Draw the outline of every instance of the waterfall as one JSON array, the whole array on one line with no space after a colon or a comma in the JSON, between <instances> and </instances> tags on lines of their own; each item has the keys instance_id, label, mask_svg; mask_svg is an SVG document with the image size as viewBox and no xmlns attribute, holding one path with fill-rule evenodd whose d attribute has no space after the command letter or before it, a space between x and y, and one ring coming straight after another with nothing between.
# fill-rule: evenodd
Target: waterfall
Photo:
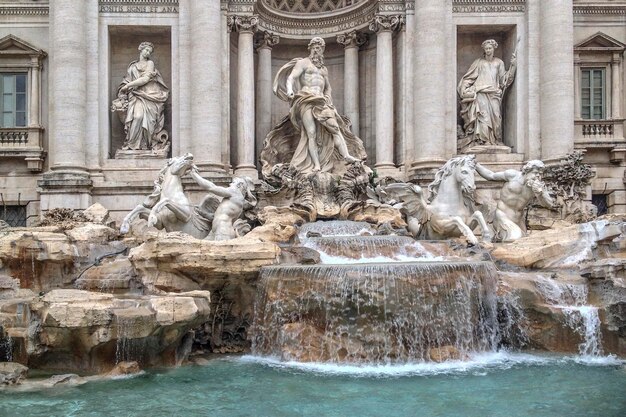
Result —
<instances>
[{"instance_id":1,"label":"waterfall","mask_svg":"<svg viewBox=\"0 0 626 417\"><path fill-rule=\"evenodd\" d=\"M13 341L11 337L8 333L5 333L4 327L0 325L0 362L13 362Z\"/></svg>"},{"instance_id":2,"label":"waterfall","mask_svg":"<svg viewBox=\"0 0 626 417\"><path fill-rule=\"evenodd\" d=\"M323 221L303 224L300 229L298 237L302 240L307 238L309 234L314 234L320 236L357 236L365 234L373 235L376 231L369 223L363 222L344 221L338 220L331 221Z\"/></svg>"},{"instance_id":3,"label":"waterfall","mask_svg":"<svg viewBox=\"0 0 626 417\"><path fill-rule=\"evenodd\" d=\"M603 354L601 335L600 321L597 307L588 304L588 287L584 284L563 283L543 276L537 276L537 288L544 296L547 302L553 307L559 309L563 312L565 324L581 336L582 340L578 347L579 355L598 356Z\"/></svg>"},{"instance_id":4,"label":"waterfall","mask_svg":"<svg viewBox=\"0 0 626 417\"><path fill-rule=\"evenodd\" d=\"M317 237L302 239L302 246L317 250L320 254L321 261L325 264L348 264L359 263L413 261L428 261L443 260L444 258L436 255L429 251L420 243L410 237L388 236L343 236L339 237Z\"/></svg>"},{"instance_id":5,"label":"waterfall","mask_svg":"<svg viewBox=\"0 0 626 417\"><path fill-rule=\"evenodd\" d=\"M495 350L497 343L496 271L492 263L484 262L412 262L410 263L297 266L266 267L262 269L258 293L255 305L255 319L251 330L253 353L289 360L346 363L394 363L431 360L434 352L442 350L458 352L461 358L468 353Z\"/></svg>"},{"instance_id":6,"label":"waterfall","mask_svg":"<svg viewBox=\"0 0 626 417\"><path fill-rule=\"evenodd\" d=\"M116 344L115 361L116 364L127 361L138 361L141 354L140 346L138 346L138 342L134 337L134 327L136 326L136 322L135 318L121 315L115 315L117 336Z\"/></svg>"}]
</instances>

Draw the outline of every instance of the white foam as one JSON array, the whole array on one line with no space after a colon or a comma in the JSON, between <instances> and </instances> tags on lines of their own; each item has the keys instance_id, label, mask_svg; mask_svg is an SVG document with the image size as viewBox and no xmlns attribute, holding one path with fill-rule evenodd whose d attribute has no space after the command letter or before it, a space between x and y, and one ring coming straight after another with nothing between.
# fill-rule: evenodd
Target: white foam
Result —
<instances>
[{"instance_id":1,"label":"white foam","mask_svg":"<svg viewBox=\"0 0 626 417\"><path fill-rule=\"evenodd\" d=\"M618 359L614 356L601 357L591 356L542 356L523 353L512 353L504 351L474 354L466 361L448 361L441 363L413 363L385 365L318 363L288 362L283 362L276 358L272 358L249 355L239 357L234 360L250 363L258 363L266 366L332 375L345 375L357 377L389 377L418 376L475 373L482 375L491 370L500 370L509 369L514 366L522 365L541 366L572 362L585 365L598 366L612 366L624 364L626 361Z\"/></svg>"}]
</instances>

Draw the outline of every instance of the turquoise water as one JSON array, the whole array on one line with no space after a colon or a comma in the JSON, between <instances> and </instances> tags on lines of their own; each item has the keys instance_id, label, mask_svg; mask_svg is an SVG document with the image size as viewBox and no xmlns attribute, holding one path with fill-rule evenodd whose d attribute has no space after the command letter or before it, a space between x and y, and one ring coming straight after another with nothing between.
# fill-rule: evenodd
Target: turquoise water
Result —
<instances>
[{"instance_id":1,"label":"turquoise water","mask_svg":"<svg viewBox=\"0 0 626 417\"><path fill-rule=\"evenodd\" d=\"M623 363L609 359L594 359L583 361L572 358L500 354L481 355L466 363L450 363L438 365L421 364L387 367L344 367L329 365L282 364L253 357L235 357L215 359L203 366L191 366L142 374L131 378L93 382L75 387L53 388L36 392L0 391L0 416L304 416L539 416L626 416L626 370Z\"/></svg>"}]
</instances>

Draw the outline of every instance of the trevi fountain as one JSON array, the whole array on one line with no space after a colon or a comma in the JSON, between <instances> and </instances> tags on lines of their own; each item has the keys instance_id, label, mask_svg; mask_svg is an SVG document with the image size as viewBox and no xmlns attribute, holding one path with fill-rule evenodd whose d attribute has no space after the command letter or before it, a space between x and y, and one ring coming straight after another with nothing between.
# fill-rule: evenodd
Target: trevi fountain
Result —
<instances>
[{"instance_id":1,"label":"trevi fountain","mask_svg":"<svg viewBox=\"0 0 626 417\"><path fill-rule=\"evenodd\" d=\"M385 162L385 108L377 109L375 161L360 136L349 104L336 104L334 72L324 65L328 39L321 33L293 45L298 52L273 70L271 83L264 84L285 109L265 131L255 166L252 142L252 165L240 164L235 176L208 175L194 147L183 148L173 143L171 97L178 97L168 67L162 73L155 59L161 45L136 36L131 65L119 65L107 110L120 136L114 159L157 166L150 189L120 215L97 202L84 209L60 204L43 211L38 223L23 227L0 226L0 415L47 416L101 415L332 416L615 416L626 414L626 214L601 214L587 197L595 172L578 149L555 158L513 158L505 124L513 121L511 95L530 61L518 37L476 39L483 56L467 59L456 86L458 121L457 150L450 158L431 158L429 174L401 177ZM377 15L369 26L381 42L406 23L403 17ZM228 23L244 36L256 19L230 15ZM338 41L358 48L366 41L355 31ZM250 129L244 116L238 113L238 129ZM445 99L428 111L446 111ZM495 56L499 42L505 43L506 53ZM278 42L266 33L264 43ZM431 124L420 126L427 136ZM238 159L249 157L239 148Z\"/></svg>"}]
</instances>

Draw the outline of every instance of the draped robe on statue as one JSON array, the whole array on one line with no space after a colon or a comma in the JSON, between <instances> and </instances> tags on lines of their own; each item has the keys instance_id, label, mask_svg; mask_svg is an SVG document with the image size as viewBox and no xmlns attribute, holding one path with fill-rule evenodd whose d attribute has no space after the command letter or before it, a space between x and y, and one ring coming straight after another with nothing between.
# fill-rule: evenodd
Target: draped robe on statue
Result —
<instances>
[{"instance_id":1,"label":"draped robe on statue","mask_svg":"<svg viewBox=\"0 0 626 417\"><path fill-rule=\"evenodd\" d=\"M121 87L141 77L146 76L150 77L150 81L128 92L128 109L124 123L126 138L123 148L132 150L151 149L156 141L155 136L163 130L165 120L164 107L169 95L169 90L158 70L151 72L145 69L145 65L140 61L132 61L128 68L127 74L118 88L118 94Z\"/></svg>"},{"instance_id":2,"label":"draped robe on statue","mask_svg":"<svg viewBox=\"0 0 626 417\"><path fill-rule=\"evenodd\" d=\"M502 145L502 116L501 112L502 98L505 91L513 82L515 71L514 64L507 72L501 59L494 57L491 61L481 58L475 60L459 83L457 91L461 99L461 116L464 122L464 129L468 140L474 145Z\"/></svg>"},{"instance_id":3,"label":"draped robe on statue","mask_svg":"<svg viewBox=\"0 0 626 417\"><path fill-rule=\"evenodd\" d=\"M291 103L289 115L282 119L280 123L272 129L265 139L264 146L260 156L263 165L262 172L266 177L270 175L273 167L279 164L289 163L297 172L308 173L313 172L314 164L308 149L308 136L302 122L302 113L310 110L316 122L316 142L318 150L321 171L341 175L346 171L346 165L342 157L334 145L332 134L334 128L326 122L333 117L337 122L339 129L345 140L349 153L357 159L366 159L366 154L362 141L350 131L350 121L338 113L333 105L326 97L315 95L302 91L299 80L295 79L292 84L295 95ZM273 91L280 99L289 102L286 85L287 80L295 65L302 58L295 58L281 68L278 72L274 81Z\"/></svg>"}]
</instances>

